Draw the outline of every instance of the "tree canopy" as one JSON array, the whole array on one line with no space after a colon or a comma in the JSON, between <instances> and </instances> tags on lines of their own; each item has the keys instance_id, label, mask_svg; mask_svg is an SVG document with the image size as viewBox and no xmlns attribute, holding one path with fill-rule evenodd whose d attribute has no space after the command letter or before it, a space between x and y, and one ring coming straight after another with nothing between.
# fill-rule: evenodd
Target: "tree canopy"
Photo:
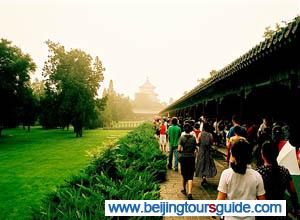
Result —
<instances>
[{"instance_id":1,"label":"tree canopy","mask_svg":"<svg viewBox=\"0 0 300 220\"><path fill-rule=\"evenodd\" d=\"M35 108L35 103L31 88L30 87L30 73L35 70L36 66L29 55L22 52L21 49L13 45L10 41L1 38L0 43L0 98L1 102L0 115L0 135L3 128L9 127L14 127L20 123L21 121L26 124L30 124L33 122L28 118L32 118L33 111L32 108Z\"/></svg>"},{"instance_id":2,"label":"tree canopy","mask_svg":"<svg viewBox=\"0 0 300 220\"><path fill-rule=\"evenodd\" d=\"M43 70L43 75L45 78L45 95L41 100L42 109L41 118L42 125L49 128L59 126L66 127L72 124L77 137L82 136L82 129L95 114L99 100L97 97L97 93L101 83L104 79L103 74L105 70L99 58L97 56L94 60L90 55L83 51L78 49L72 49L68 51L62 45L50 41L45 42L48 46L50 55L48 57Z\"/></svg>"}]
</instances>

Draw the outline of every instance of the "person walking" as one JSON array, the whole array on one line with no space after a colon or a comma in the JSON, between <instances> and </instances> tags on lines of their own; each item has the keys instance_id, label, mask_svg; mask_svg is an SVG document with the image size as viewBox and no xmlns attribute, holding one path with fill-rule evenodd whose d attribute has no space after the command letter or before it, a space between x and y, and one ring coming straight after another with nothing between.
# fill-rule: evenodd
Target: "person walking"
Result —
<instances>
[{"instance_id":1,"label":"person walking","mask_svg":"<svg viewBox=\"0 0 300 220\"><path fill-rule=\"evenodd\" d=\"M174 167L175 171L178 171L178 147L179 139L181 134L181 130L179 126L178 125L178 119L175 117L173 117L172 120L172 125L168 128L167 133L169 140L169 157L168 168L171 169L172 169L173 154L174 154L175 160Z\"/></svg>"},{"instance_id":2,"label":"person walking","mask_svg":"<svg viewBox=\"0 0 300 220\"><path fill-rule=\"evenodd\" d=\"M160 121L161 120L157 119L155 121L155 135L157 140L159 140L160 134Z\"/></svg>"},{"instance_id":3,"label":"person walking","mask_svg":"<svg viewBox=\"0 0 300 220\"><path fill-rule=\"evenodd\" d=\"M196 136L196 140L197 144L199 143L200 133L201 135L200 127L200 123L198 122L196 123L195 123L193 132L194 132Z\"/></svg>"},{"instance_id":4,"label":"person walking","mask_svg":"<svg viewBox=\"0 0 300 220\"><path fill-rule=\"evenodd\" d=\"M257 133L257 137L258 137L263 133L266 128L271 129L271 125L270 120L266 117L262 119L262 122L259 128Z\"/></svg>"},{"instance_id":5,"label":"person walking","mask_svg":"<svg viewBox=\"0 0 300 220\"><path fill-rule=\"evenodd\" d=\"M234 132L234 127L236 126L240 126L241 121L239 116L237 115L233 115L232 118L232 125L233 125L230 129L228 133L226 139L227 137L227 143L229 142L230 138L234 136L235 135ZM246 129L244 132L246 133Z\"/></svg>"},{"instance_id":6,"label":"person walking","mask_svg":"<svg viewBox=\"0 0 300 220\"><path fill-rule=\"evenodd\" d=\"M241 140L241 139L246 141L246 138L243 136L245 136L244 131L245 131L241 126L237 125L233 127L234 136L231 137L228 142L227 147L227 151L226 160L229 165L229 161L231 153L231 146L236 142L240 140Z\"/></svg>"},{"instance_id":7,"label":"person walking","mask_svg":"<svg viewBox=\"0 0 300 220\"><path fill-rule=\"evenodd\" d=\"M300 206L298 202L298 199L294 184L294 183L288 170L284 166L279 166L277 162L277 158L279 150L275 143L267 141L262 146L261 152L264 163L263 165L257 168L257 170L261 175L263 179L264 184L266 193L266 199L271 200L285 200L285 191L288 191L291 197L291 201L293 208L293 212L296 216L300 217ZM279 217L281 216L273 217L269 217L265 218L259 218L262 219L287 219L284 217Z\"/></svg>"},{"instance_id":8,"label":"person walking","mask_svg":"<svg viewBox=\"0 0 300 220\"><path fill-rule=\"evenodd\" d=\"M160 126L160 136L159 134L160 142L161 150L164 154L166 151L167 140L166 137L167 139L166 134L166 129L167 129L164 123L163 122Z\"/></svg>"},{"instance_id":9,"label":"person walking","mask_svg":"<svg viewBox=\"0 0 300 220\"><path fill-rule=\"evenodd\" d=\"M209 128L209 126L206 122L203 126L203 129L200 135L199 140L199 151L197 155L196 161L195 176L197 177L201 177L202 181L201 185L203 185L207 182L206 178L210 178L216 176L217 172L217 170L213 159L211 155L211 147L214 141L213 138L212 134L208 132Z\"/></svg>"},{"instance_id":10,"label":"person walking","mask_svg":"<svg viewBox=\"0 0 300 220\"><path fill-rule=\"evenodd\" d=\"M252 149L250 145L247 141L243 140L239 140L233 144L231 150L232 154L230 160L230 167L222 172L219 183L218 188L218 193L217 200L224 200L226 199L230 200L265 200L265 191L262 177L258 172L252 169L250 164L252 155ZM255 220L255 216L226 216L224 220L237 220L241 219L246 220Z\"/></svg>"},{"instance_id":11,"label":"person walking","mask_svg":"<svg viewBox=\"0 0 300 220\"><path fill-rule=\"evenodd\" d=\"M180 159L181 170L182 180L183 189L181 192L185 195L186 195L189 200L193 200L192 193L193 179L195 168L195 158L196 140L195 136L194 136L190 134L193 129L190 124L186 123L184 127L185 134L180 137L179 142L178 150L181 154ZM186 184L188 187L188 193L186 190Z\"/></svg>"},{"instance_id":12,"label":"person walking","mask_svg":"<svg viewBox=\"0 0 300 220\"><path fill-rule=\"evenodd\" d=\"M278 152L280 152L283 147L287 142L288 141L283 138L283 134L282 127L278 125L277 125L272 128L272 138L274 145L278 148Z\"/></svg>"}]
</instances>

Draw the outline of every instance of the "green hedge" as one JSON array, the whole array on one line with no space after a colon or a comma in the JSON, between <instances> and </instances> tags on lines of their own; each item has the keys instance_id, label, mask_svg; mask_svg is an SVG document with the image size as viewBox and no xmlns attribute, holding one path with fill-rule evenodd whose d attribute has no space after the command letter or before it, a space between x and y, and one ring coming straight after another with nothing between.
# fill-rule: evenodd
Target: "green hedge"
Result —
<instances>
[{"instance_id":1,"label":"green hedge","mask_svg":"<svg viewBox=\"0 0 300 220\"><path fill-rule=\"evenodd\" d=\"M40 209L33 212L33 219L111 219L105 216L104 207L105 200L155 200L160 198L159 187L159 182L165 179L166 173L166 156L161 153L157 142L154 137L154 132L150 124L143 124L123 138L118 141L116 146L111 147L106 150L99 156L83 171L78 176L74 176L64 185L58 187L57 191L48 195L44 201ZM134 219L146 219L146 217L134 217ZM156 217L157 220L162 217Z\"/></svg>"}]
</instances>

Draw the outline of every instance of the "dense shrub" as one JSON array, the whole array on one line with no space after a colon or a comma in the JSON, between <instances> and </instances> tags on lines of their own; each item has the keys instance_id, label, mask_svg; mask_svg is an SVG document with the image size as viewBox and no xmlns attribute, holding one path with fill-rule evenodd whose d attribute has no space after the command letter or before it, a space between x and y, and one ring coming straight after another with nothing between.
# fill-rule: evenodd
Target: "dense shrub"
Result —
<instances>
[{"instance_id":1,"label":"dense shrub","mask_svg":"<svg viewBox=\"0 0 300 220\"><path fill-rule=\"evenodd\" d=\"M111 219L105 216L104 207L105 200L154 200L160 198L158 182L164 180L166 175L166 156L161 153L157 142L154 136L151 124L144 124L123 138L119 140L116 146L111 146L99 156L97 156L89 166L77 176L73 176L66 184L61 186L54 192L48 195L44 201L41 208L33 212L33 219ZM146 219L146 217L132 217L132 219ZM151 219L159 219L162 217L151 217ZM122 219L127 219L123 216Z\"/></svg>"}]
</instances>

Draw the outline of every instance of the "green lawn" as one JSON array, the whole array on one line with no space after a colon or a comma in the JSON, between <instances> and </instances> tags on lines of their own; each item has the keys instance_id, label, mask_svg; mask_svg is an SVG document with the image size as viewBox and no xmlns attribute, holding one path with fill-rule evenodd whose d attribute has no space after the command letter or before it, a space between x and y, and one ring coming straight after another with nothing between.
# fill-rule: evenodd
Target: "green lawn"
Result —
<instances>
[{"instance_id":1,"label":"green lawn","mask_svg":"<svg viewBox=\"0 0 300 220\"><path fill-rule=\"evenodd\" d=\"M32 128L30 133L20 128L8 129L3 131L3 137L0 137L0 219L19 219L30 218L31 206L38 207L41 200L47 192L55 190L56 186L63 183L65 179L78 172L88 164L90 159L87 155L87 151L92 149L104 147L104 144L126 134L129 131L117 130L83 130L83 138L75 138L73 131L59 130L45 130L41 128Z\"/></svg>"}]
</instances>

